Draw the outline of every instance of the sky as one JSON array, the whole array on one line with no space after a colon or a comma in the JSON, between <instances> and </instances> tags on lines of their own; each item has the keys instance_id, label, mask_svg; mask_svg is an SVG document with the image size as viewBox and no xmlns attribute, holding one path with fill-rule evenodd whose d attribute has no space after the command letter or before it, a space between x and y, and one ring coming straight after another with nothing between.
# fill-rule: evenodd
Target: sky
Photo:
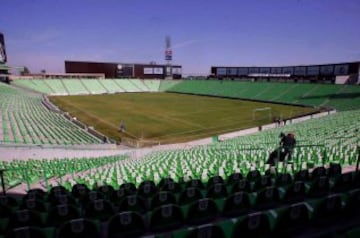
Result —
<instances>
[{"instance_id":1,"label":"sky","mask_svg":"<svg viewBox=\"0 0 360 238\"><path fill-rule=\"evenodd\" d=\"M33 74L44 69L48 72L64 72L64 60L81 60L102 62L147 63L154 61L159 64L164 63L165 39L167 35L171 37L173 53L173 64L183 65L183 75L210 74L210 66L279 66L343 62L360 60L360 0L354 0L143 0L2 0L0 4L0 32L4 33L9 66L27 66Z\"/></svg>"}]
</instances>

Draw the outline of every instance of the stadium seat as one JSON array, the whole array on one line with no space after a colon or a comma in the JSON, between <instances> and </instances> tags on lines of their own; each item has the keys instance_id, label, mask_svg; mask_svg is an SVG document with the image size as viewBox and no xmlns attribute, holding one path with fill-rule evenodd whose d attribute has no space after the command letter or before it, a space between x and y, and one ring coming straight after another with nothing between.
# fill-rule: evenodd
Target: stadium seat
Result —
<instances>
[{"instance_id":1,"label":"stadium seat","mask_svg":"<svg viewBox=\"0 0 360 238\"><path fill-rule=\"evenodd\" d=\"M192 179L187 182L186 183L186 187L193 187L201 189L205 187L204 186L201 180L199 179Z\"/></svg>"},{"instance_id":2,"label":"stadium seat","mask_svg":"<svg viewBox=\"0 0 360 238\"><path fill-rule=\"evenodd\" d=\"M301 231L305 229L310 222L310 217L308 209L306 203L295 203L283 208L277 209L277 216L278 216L275 228L274 230L278 237L288 237L293 234L297 234Z\"/></svg>"},{"instance_id":3,"label":"stadium seat","mask_svg":"<svg viewBox=\"0 0 360 238\"><path fill-rule=\"evenodd\" d=\"M181 189L180 185L178 185L180 184L172 181L170 182L169 182L165 184L163 184L160 188L159 186L159 190L164 191L168 191L174 193L178 193Z\"/></svg>"},{"instance_id":4,"label":"stadium seat","mask_svg":"<svg viewBox=\"0 0 360 238\"><path fill-rule=\"evenodd\" d=\"M100 234L98 229L95 223L89 220L85 219L74 219L66 222L62 225L60 226L56 232L56 237L59 238L80 238L84 237L91 238L99 238Z\"/></svg>"},{"instance_id":5,"label":"stadium seat","mask_svg":"<svg viewBox=\"0 0 360 238\"><path fill-rule=\"evenodd\" d=\"M248 192L252 191L251 183L246 179L241 179L243 180L236 181L232 186L231 191L232 193L240 191L244 191Z\"/></svg>"},{"instance_id":6,"label":"stadium seat","mask_svg":"<svg viewBox=\"0 0 360 238\"><path fill-rule=\"evenodd\" d=\"M283 197L283 201L288 202L296 202L301 201L306 198L306 190L305 183L302 181L295 181L294 183L287 187L283 187L284 190L285 188L285 193Z\"/></svg>"},{"instance_id":7,"label":"stadium seat","mask_svg":"<svg viewBox=\"0 0 360 238\"><path fill-rule=\"evenodd\" d=\"M259 209L263 209L272 208L280 204L280 197L279 192L277 187L273 186L269 186L264 189L257 192L256 203L256 207Z\"/></svg>"},{"instance_id":8,"label":"stadium seat","mask_svg":"<svg viewBox=\"0 0 360 238\"><path fill-rule=\"evenodd\" d=\"M342 217L343 213L342 201L341 194L332 194L323 199L322 198L320 203L313 206L315 208L314 211L314 216L313 220L314 220L316 225L319 226L327 227L331 224L336 224L336 222L341 222L337 220L340 218L338 217Z\"/></svg>"},{"instance_id":9,"label":"stadium seat","mask_svg":"<svg viewBox=\"0 0 360 238\"><path fill-rule=\"evenodd\" d=\"M197 200L189 205L189 209L186 217L185 218L185 222L192 225L208 223L216 219L219 214L219 211L217 206L213 199L207 198Z\"/></svg>"},{"instance_id":10,"label":"stadium seat","mask_svg":"<svg viewBox=\"0 0 360 238\"><path fill-rule=\"evenodd\" d=\"M187 232L189 233L184 237L189 238L202 238L209 237L224 238L226 237L224 231L219 226L212 224L205 224L207 225L203 225L191 230L191 231Z\"/></svg>"},{"instance_id":11,"label":"stadium seat","mask_svg":"<svg viewBox=\"0 0 360 238\"><path fill-rule=\"evenodd\" d=\"M89 189L85 184L76 184L72 187L72 191L71 192L74 197L78 199L84 199L82 198L86 197L90 190Z\"/></svg>"},{"instance_id":12,"label":"stadium seat","mask_svg":"<svg viewBox=\"0 0 360 238\"><path fill-rule=\"evenodd\" d=\"M138 195L146 199L151 197L157 192L157 188L154 183L153 181L143 181L139 186L137 192Z\"/></svg>"},{"instance_id":13,"label":"stadium seat","mask_svg":"<svg viewBox=\"0 0 360 238\"><path fill-rule=\"evenodd\" d=\"M106 200L101 199L99 200L90 201L85 208L84 212L84 216L89 219L94 219L102 221L104 221L106 220L113 215L114 215L115 211L115 210L110 202Z\"/></svg>"},{"instance_id":14,"label":"stadium seat","mask_svg":"<svg viewBox=\"0 0 360 238\"><path fill-rule=\"evenodd\" d=\"M329 179L329 178L325 176L321 176L314 180L315 181L310 182L310 187L308 193L307 191L307 196L312 197L317 197L324 196L329 193L330 188Z\"/></svg>"},{"instance_id":15,"label":"stadium seat","mask_svg":"<svg viewBox=\"0 0 360 238\"><path fill-rule=\"evenodd\" d=\"M80 218L80 214L76 207L72 205L62 204L64 205L58 205L54 207L53 207L49 210L47 219L46 220L46 224L50 226L57 226L68 220L76 219Z\"/></svg>"},{"instance_id":16,"label":"stadium seat","mask_svg":"<svg viewBox=\"0 0 360 238\"><path fill-rule=\"evenodd\" d=\"M30 210L38 212L46 212L47 210L44 203L38 200L34 199L26 199L28 200L24 200L22 204L20 205L20 209L25 210Z\"/></svg>"},{"instance_id":17,"label":"stadium seat","mask_svg":"<svg viewBox=\"0 0 360 238\"><path fill-rule=\"evenodd\" d=\"M23 227L15 228L9 231L5 236L5 238L20 238L24 237L29 238L45 238L47 237L45 233L40 228L31 226L27 226Z\"/></svg>"},{"instance_id":18,"label":"stadium seat","mask_svg":"<svg viewBox=\"0 0 360 238\"><path fill-rule=\"evenodd\" d=\"M122 212L115 215L110 218L108 222L108 228L107 233L109 238L132 237L138 237L145 233L145 224L143 219L141 215L135 212L129 211L127 212Z\"/></svg>"},{"instance_id":19,"label":"stadium seat","mask_svg":"<svg viewBox=\"0 0 360 238\"><path fill-rule=\"evenodd\" d=\"M269 220L265 213L257 212L259 213L254 213L244 216L246 217L239 218L239 219L234 226L234 228L232 236L233 238L238 237L272 237Z\"/></svg>"},{"instance_id":20,"label":"stadium seat","mask_svg":"<svg viewBox=\"0 0 360 238\"><path fill-rule=\"evenodd\" d=\"M261 174L259 170L254 170L250 171L247 175L247 180L252 181L253 181L257 180L261 178Z\"/></svg>"},{"instance_id":21,"label":"stadium seat","mask_svg":"<svg viewBox=\"0 0 360 238\"><path fill-rule=\"evenodd\" d=\"M331 192L339 193L340 192L345 192L350 190L353 188L354 188L353 178L353 174L352 172L348 172L348 173L341 174L334 178L332 187L331 188Z\"/></svg>"},{"instance_id":22,"label":"stadium seat","mask_svg":"<svg viewBox=\"0 0 360 238\"><path fill-rule=\"evenodd\" d=\"M257 191L264 188L272 185L272 180L270 176L261 176L259 179L254 182L253 189L255 191Z\"/></svg>"},{"instance_id":23,"label":"stadium seat","mask_svg":"<svg viewBox=\"0 0 360 238\"><path fill-rule=\"evenodd\" d=\"M148 205L147 200L137 195L130 195L125 197L118 203L119 207L119 211L134 211L142 213L148 210Z\"/></svg>"},{"instance_id":24,"label":"stadium seat","mask_svg":"<svg viewBox=\"0 0 360 238\"><path fill-rule=\"evenodd\" d=\"M229 217L233 217L245 214L250 212L252 208L252 206L250 202L250 198L248 193L244 192L236 192L227 197L225 201L223 210L222 212L224 216Z\"/></svg>"},{"instance_id":25,"label":"stadium seat","mask_svg":"<svg viewBox=\"0 0 360 238\"><path fill-rule=\"evenodd\" d=\"M16 210L9 218L9 222L7 226L7 230L11 230L15 228L30 226L41 227L44 225L43 221L39 212L37 212L29 210Z\"/></svg>"},{"instance_id":26,"label":"stadium seat","mask_svg":"<svg viewBox=\"0 0 360 238\"><path fill-rule=\"evenodd\" d=\"M214 177L210 177L207 183L207 187L209 188L215 185L216 184L223 184L224 182L223 178L220 176L212 176Z\"/></svg>"},{"instance_id":27,"label":"stadium seat","mask_svg":"<svg viewBox=\"0 0 360 238\"><path fill-rule=\"evenodd\" d=\"M184 205L189 204L193 202L198 200L199 199L203 198L203 196L200 190L196 187L189 187L182 191L180 195L178 204L180 205Z\"/></svg>"},{"instance_id":28,"label":"stadium seat","mask_svg":"<svg viewBox=\"0 0 360 238\"><path fill-rule=\"evenodd\" d=\"M101 187L97 188L97 191L103 194L105 198L110 198L114 191L114 188L112 186L108 185L102 185L104 186L99 186Z\"/></svg>"},{"instance_id":29,"label":"stadium seat","mask_svg":"<svg viewBox=\"0 0 360 238\"><path fill-rule=\"evenodd\" d=\"M167 204L176 204L176 198L174 194L170 192L166 191L161 191L157 193L152 197L150 204L152 210L153 209L159 206L161 206Z\"/></svg>"},{"instance_id":30,"label":"stadium seat","mask_svg":"<svg viewBox=\"0 0 360 238\"><path fill-rule=\"evenodd\" d=\"M228 177L227 184L230 185L231 185L240 180L243 179L243 175L240 173L233 173L229 176Z\"/></svg>"},{"instance_id":31,"label":"stadium seat","mask_svg":"<svg viewBox=\"0 0 360 238\"><path fill-rule=\"evenodd\" d=\"M276 177L275 185L278 186L285 186L290 185L293 181L293 179L290 173L280 173L282 174L278 174Z\"/></svg>"},{"instance_id":32,"label":"stadium seat","mask_svg":"<svg viewBox=\"0 0 360 238\"><path fill-rule=\"evenodd\" d=\"M208 188L207 190L206 197L214 199L217 199L226 197L228 193L226 187L223 183L213 183L213 185L209 187Z\"/></svg>"},{"instance_id":33,"label":"stadium seat","mask_svg":"<svg viewBox=\"0 0 360 238\"><path fill-rule=\"evenodd\" d=\"M184 217L180 207L176 205L172 204L166 204L168 205L163 205L154 209L151 213L150 216L150 228L152 231L159 232L167 231L175 229L179 227L183 224Z\"/></svg>"},{"instance_id":34,"label":"stadium seat","mask_svg":"<svg viewBox=\"0 0 360 238\"><path fill-rule=\"evenodd\" d=\"M294 181L301 181L306 182L309 178L309 171L307 170L302 170L300 171L295 173L294 176Z\"/></svg>"}]
</instances>

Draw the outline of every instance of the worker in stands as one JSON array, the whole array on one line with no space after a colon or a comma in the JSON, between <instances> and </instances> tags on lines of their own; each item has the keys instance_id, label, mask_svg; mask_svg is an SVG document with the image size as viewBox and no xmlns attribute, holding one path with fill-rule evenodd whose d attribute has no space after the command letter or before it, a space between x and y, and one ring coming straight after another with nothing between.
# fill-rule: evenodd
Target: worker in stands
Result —
<instances>
[{"instance_id":1,"label":"worker in stands","mask_svg":"<svg viewBox=\"0 0 360 238\"><path fill-rule=\"evenodd\" d=\"M279 138L280 138L279 147L272 152L269 156L267 163L271 165L271 166L275 165L275 162L278 158L278 161L284 161L287 156L287 160L291 160L293 150L296 144L296 142L295 135L292 133L288 133L286 136L284 133L280 133Z\"/></svg>"}]
</instances>

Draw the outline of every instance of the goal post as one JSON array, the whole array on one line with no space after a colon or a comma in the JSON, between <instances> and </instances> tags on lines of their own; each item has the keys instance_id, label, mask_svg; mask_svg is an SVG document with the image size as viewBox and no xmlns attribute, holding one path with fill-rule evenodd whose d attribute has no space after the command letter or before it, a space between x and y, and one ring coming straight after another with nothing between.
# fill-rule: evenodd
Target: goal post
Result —
<instances>
[{"instance_id":1,"label":"goal post","mask_svg":"<svg viewBox=\"0 0 360 238\"><path fill-rule=\"evenodd\" d=\"M253 109L253 113L252 117L253 121L257 121L266 119L270 121L271 121L273 117L272 108L270 107L265 107L263 108L257 108Z\"/></svg>"}]
</instances>

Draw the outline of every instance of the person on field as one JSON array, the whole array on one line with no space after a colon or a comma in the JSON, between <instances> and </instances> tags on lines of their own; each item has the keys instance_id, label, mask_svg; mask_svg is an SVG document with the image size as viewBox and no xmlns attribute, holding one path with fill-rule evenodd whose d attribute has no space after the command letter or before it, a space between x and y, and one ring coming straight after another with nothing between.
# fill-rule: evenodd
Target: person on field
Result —
<instances>
[{"instance_id":1,"label":"person on field","mask_svg":"<svg viewBox=\"0 0 360 238\"><path fill-rule=\"evenodd\" d=\"M122 121L121 120L119 128L120 132L125 132L125 128L126 130L124 122Z\"/></svg>"}]
</instances>

